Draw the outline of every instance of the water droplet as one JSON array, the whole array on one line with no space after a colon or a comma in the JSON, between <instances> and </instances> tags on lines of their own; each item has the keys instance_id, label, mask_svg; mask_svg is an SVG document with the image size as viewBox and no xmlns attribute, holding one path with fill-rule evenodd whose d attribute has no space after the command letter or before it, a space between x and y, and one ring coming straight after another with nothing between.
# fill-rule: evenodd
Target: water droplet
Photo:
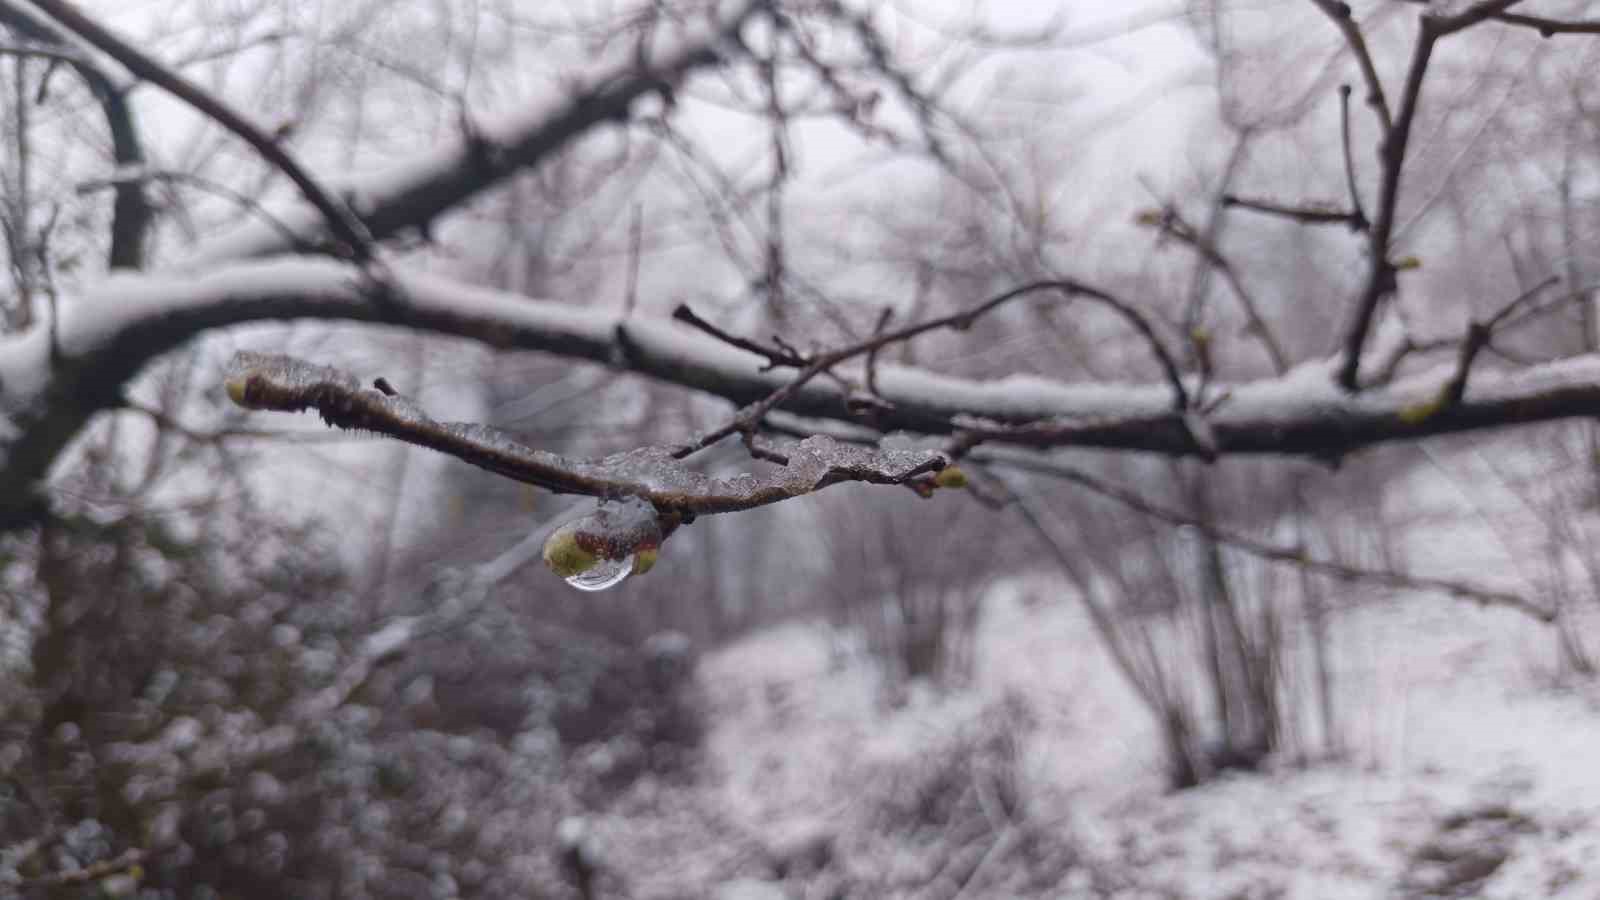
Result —
<instances>
[{"instance_id":1,"label":"water droplet","mask_svg":"<svg viewBox=\"0 0 1600 900\"><path fill-rule=\"evenodd\" d=\"M634 566L634 556L630 554L620 559L612 560L603 559L589 569L566 577L566 583L580 590L593 592L607 589L620 583L632 574Z\"/></svg>"},{"instance_id":2,"label":"water droplet","mask_svg":"<svg viewBox=\"0 0 1600 900\"><path fill-rule=\"evenodd\" d=\"M644 574L654 565L663 538L656 511L652 505L635 497L601 502L589 512L559 526L546 539L542 554L546 566L573 587L587 591L598 591L614 586L633 574Z\"/></svg>"}]
</instances>

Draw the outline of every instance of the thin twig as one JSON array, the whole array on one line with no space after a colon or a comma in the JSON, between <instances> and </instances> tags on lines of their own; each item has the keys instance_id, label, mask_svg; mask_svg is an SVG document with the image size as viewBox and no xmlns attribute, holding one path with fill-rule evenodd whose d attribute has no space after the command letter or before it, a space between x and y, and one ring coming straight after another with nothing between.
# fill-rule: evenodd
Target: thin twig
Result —
<instances>
[{"instance_id":1,"label":"thin twig","mask_svg":"<svg viewBox=\"0 0 1600 900\"><path fill-rule=\"evenodd\" d=\"M630 224L628 270L622 316L625 320L630 317L637 303L642 243L642 204L636 203L632 210L632 218Z\"/></svg>"},{"instance_id":2,"label":"thin twig","mask_svg":"<svg viewBox=\"0 0 1600 900\"><path fill-rule=\"evenodd\" d=\"M1441 39L1464 30L1506 10L1519 0L1485 0L1454 16L1438 16L1426 13L1420 17L1417 37L1402 93L1398 116L1392 126L1386 129L1381 148L1382 176L1379 201L1369 243L1369 273L1344 340L1338 381L1345 390L1353 392L1359 389L1358 376L1361 355L1379 304L1396 290L1396 267L1389 257L1398 203L1402 172L1407 156L1407 149L1424 80L1435 44ZM1321 5L1328 0L1313 0Z\"/></svg>"},{"instance_id":3,"label":"thin twig","mask_svg":"<svg viewBox=\"0 0 1600 900\"><path fill-rule=\"evenodd\" d=\"M1385 131L1380 151L1382 173L1376 218L1369 232L1369 273L1343 341L1342 360L1337 378L1343 389L1353 392L1359 389L1358 378L1361 354L1380 302L1396 289L1396 269L1389 256L1391 239L1398 203L1402 171L1423 82L1434 46L1440 36L1435 18L1423 15L1401 98L1398 117Z\"/></svg>"},{"instance_id":4,"label":"thin twig","mask_svg":"<svg viewBox=\"0 0 1600 900\"><path fill-rule=\"evenodd\" d=\"M871 21L869 13L856 13L837 0L823 0L822 8L825 13L845 23L854 33L871 63L872 68L888 81L916 118L929 155L948 168L954 168L938 134L936 116L942 110L915 85L910 74L894 63L883 38Z\"/></svg>"},{"instance_id":5,"label":"thin twig","mask_svg":"<svg viewBox=\"0 0 1600 900\"><path fill-rule=\"evenodd\" d=\"M1224 206L1237 207L1259 213L1286 218L1299 224L1314 225L1343 225L1358 231L1365 228L1365 218L1360 210L1348 211L1321 205L1299 206L1229 194L1223 197Z\"/></svg>"},{"instance_id":6,"label":"thin twig","mask_svg":"<svg viewBox=\"0 0 1600 900\"><path fill-rule=\"evenodd\" d=\"M672 312L672 319L682 322L730 345L767 358L768 362L763 371L779 367L803 368L810 363L809 358L796 354L791 350L774 347L768 347L725 331L697 315L687 304L681 304Z\"/></svg>"},{"instance_id":7,"label":"thin twig","mask_svg":"<svg viewBox=\"0 0 1600 900\"><path fill-rule=\"evenodd\" d=\"M1348 84L1341 84L1339 91L1340 100L1341 138L1344 165L1351 206L1349 225L1353 231L1365 231L1370 224L1365 214L1361 201L1355 173L1355 166L1352 145L1349 100L1351 89Z\"/></svg>"},{"instance_id":8,"label":"thin twig","mask_svg":"<svg viewBox=\"0 0 1600 900\"><path fill-rule=\"evenodd\" d=\"M1454 16L1434 17L1424 14L1424 19L1432 19L1434 23L1433 27L1440 37L1455 33L1482 22L1505 14L1508 9L1522 0L1482 0Z\"/></svg>"},{"instance_id":9,"label":"thin twig","mask_svg":"<svg viewBox=\"0 0 1600 900\"><path fill-rule=\"evenodd\" d=\"M39 58L75 64L86 62L84 55L69 48L57 46L0 43L0 55L28 58Z\"/></svg>"},{"instance_id":10,"label":"thin twig","mask_svg":"<svg viewBox=\"0 0 1600 900\"><path fill-rule=\"evenodd\" d=\"M1371 583L1396 588L1432 591L1490 606L1508 607L1546 622L1553 620L1553 613L1514 593L1495 590L1447 578L1414 575L1388 570L1372 569L1311 557L1302 548L1278 546L1218 527L1211 523L1161 506L1128 489L1107 483L1081 470L1061 462L1029 454L990 449L973 455L974 462L998 464L1057 477L1165 524L1197 529L1211 539L1257 558L1299 566L1340 580Z\"/></svg>"},{"instance_id":11,"label":"thin twig","mask_svg":"<svg viewBox=\"0 0 1600 900\"><path fill-rule=\"evenodd\" d=\"M881 397L877 384L877 358L880 347L875 347L868 351L866 359L866 371L865 382L868 393L875 397ZM880 336L885 330L893 315L893 307L885 307L880 314L873 330L873 336Z\"/></svg>"},{"instance_id":12,"label":"thin twig","mask_svg":"<svg viewBox=\"0 0 1600 900\"><path fill-rule=\"evenodd\" d=\"M1559 283L1559 277L1552 275L1521 294L1505 305L1485 322L1474 321L1469 324L1466 336L1461 344L1456 371L1440 395L1440 409L1447 409L1458 405L1463 399L1471 368L1479 352L1489 345L1496 328L1506 321L1520 306L1546 289Z\"/></svg>"},{"instance_id":13,"label":"thin twig","mask_svg":"<svg viewBox=\"0 0 1600 900\"><path fill-rule=\"evenodd\" d=\"M968 328L981 316L1011 300L1037 292L1050 290L1066 294L1069 299L1083 297L1100 302L1119 314L1144 338L1160 365L1173 394L1173 409L1180 413L1188 409L1189 397L1176 363L1148 320L1132 306L1108 293L1073 280L1049 279L1033 282L1008 290L968 310L880 334L844 348L803 359L804 364L795 378L766 397L739 410L729 422L674 450L674 457L683 459L734 434L744 434L747 444L767 413L779 407L794 393L817 376L845 361L891 344L905 342L930 331L947 328L962 331ZM788 348L776 352L750 341L723 333L681 306L673 316L742 349L767 357L772 366L793 366L787 358L799 356Z\"/></svg>"},{"instance_id":14,"label":"thin twig","mask_svg":"<svg viewBox=\"0 0 1600 900\"><path fill-rule=\"evenodd\" d=\"M75 192L81 196L106 188L118 189L129 184L144 184L157 181L190 186L230 201L279 233L291 247L302 252L312 250L311 246L302 240L291 228L257 200L223 183L189 172L147 169L86 181L76 186Z\"/></svg>"},{"instance_id":15,"label":"thin twig","mask_svg":"<svg viewBox=\"0 0 1600 900\"><path fill-rule=\"evenodd\" d=\"M1503 23L1531 28L1538 31L1542 37L1548 38L1560 34L1600 34L1600 20L1580 20L1566 21L1531 15L1507 13L1497 13L1490 18Z\"/></svg>"},{"instance_id":16,"label":"thin twig","mask_svg":"<svg viewBox=\"0 0 1600 900\"><path fill-rule=\"evenodd\" d=\"M1341 33L1355 58L1367 87L1366 101L1375 111L1385 132L1393 129L1392 117L1386 96L1359 24L1355 21L1350 6L1341 0L1311 0L1322 12L1330 18Z\"/></svg>"},{"instance_id":17,"label":"thin twig","mask_svg":"<svg viewBox=\"0 0 1600 900\"><path fill-rule=\"evenodd\" d=\"M1551 275L1527 290L1506 304L1485 323L1489 329L1496 329L1508 321L1510 317L1518 308L1549 288L1559 284L1561 280L1559 276Z\"/></svg>"},{"instance_id":18,"label":"thin twig","mask_svg":"<svg viewBox=\"0 0 1600 900\"><path fill-rule=\"evenodd\" d=\"M765 111L768 119L772 160L772 170L768 179L766 198L766 223L763 283L766 289L766 299L775 321L782 321L787 311L785 291L788 267L784 210L784 192L791 175L790 159L792 154L789 139L790 123L779 86L777 58L781 41L786 31L783 17L775 16L769 56L755 59L766 96Z\"/></svg>"},{"instance_id":19,"label":"thin twig","mask_svg":"<svg viewBox=\"0 0 1600 900\"><path fill-rule=\"evenodd\" d=\"M1262 315L1259 306L1228 259L1220 251L1213 240L1188 224L1174 206L1167 205L1156 224L1161 233L1170 236L1196 251L1204 261L1221 272L1247 318L1247 331L1260 342L1275 372L1281 375L1289 369L1289 360ZM1209 357L1200 353L1204 380L1209 382L1210 372ZM1238 204L1237 198L1224 194L1221 202L1224 207ZM1197 343L1203 343L1196 340L1197 323L1190 330L1189 339Z\"/></svg>"}]
</instances>

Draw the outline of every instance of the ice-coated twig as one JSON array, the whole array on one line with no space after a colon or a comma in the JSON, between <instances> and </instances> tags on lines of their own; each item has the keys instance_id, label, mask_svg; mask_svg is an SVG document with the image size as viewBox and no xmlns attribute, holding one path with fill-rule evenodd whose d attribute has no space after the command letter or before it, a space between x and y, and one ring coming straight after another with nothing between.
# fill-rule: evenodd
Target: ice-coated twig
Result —
<instances>
[{"instance_id":1,"label":"ice-coated twig","mask_svg":"<svg viewBox=\"0 0 1600 900\"><path fill-rule=\"evenodd\" d=\"M407 398L364 386L349 372L280 355L241 352L231 361L224 385L230 398L239 405L254 410L293 412L315 409L330 426L368 431L450 455L496 474L559 493L611 498L635 497L648 501L663 513L686 521L698 515L738 511L776 503L846 481L895 484L944 468L948 459L937 451L876 449L843 444L821 436L805 439L787 451L787 465L763 476L744 474L728 478L714 478L690 469L662 447L645 447L599 459L574 459L526 446L506 432L481 424L435 421Z\"/></svg>"}]
</instances>

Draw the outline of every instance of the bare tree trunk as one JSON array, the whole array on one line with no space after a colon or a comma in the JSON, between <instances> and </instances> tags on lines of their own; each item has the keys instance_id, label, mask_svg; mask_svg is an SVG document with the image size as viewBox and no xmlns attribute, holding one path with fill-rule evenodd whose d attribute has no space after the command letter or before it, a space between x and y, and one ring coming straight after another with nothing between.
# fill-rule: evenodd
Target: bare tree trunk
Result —
<instances>
[{"instance_id":1,"label":"bare tree trunk","mask_svg":"<svg viewBox=\"0 0 1600 900\"><path fill-rule=\"evenodd\" d=\"M1308 569L1300 566L1298 574L1312 645L1311 649L1323 751L1334 759L1342 757L1344 750L1337 720L1332 687L1332 675L1328 658L1329 642L1326 605L1320 588ZM1307 529L1309 511L1305 496L1305 481L1301 478L1294 484L1296 541L1305 552L1309 552Z\"/></svg>"}]
</instances>

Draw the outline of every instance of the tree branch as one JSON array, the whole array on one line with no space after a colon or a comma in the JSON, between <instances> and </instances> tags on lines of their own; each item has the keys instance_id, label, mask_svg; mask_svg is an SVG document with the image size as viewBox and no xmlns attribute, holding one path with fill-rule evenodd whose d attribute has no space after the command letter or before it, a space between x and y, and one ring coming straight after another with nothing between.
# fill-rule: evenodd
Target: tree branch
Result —
<instances>
[{"instance_id":1,"label":"tree branch","mask_svg":"<svg viewBox=\"0 0 1600 900\"><path fill-rule=\"evenodd\" d=\"M1567 21L1530 15L1507 13L1496 13L1489 18L1507 24L1530 28L1539 32L1541 36L1546 38L1563 34L1600 34L1600 20L1575 20Z\"/></svg>"},{"instance_id":2,"label":"tree branch","mask_svg":"<svg viewBox=\"0 0 1600 900\"><path fill-rule=\"evenodd\" d=\"M348 299L354 288L336 268L323 270L308 294L285 306L281 295L265 304L236 305L224 299L230 288L242 289L244 296L264 300L261 289L229 281L239 272L219 271L209 285L229 288L208 298L218 304L177 302L178 314L169 322L160 321L161 295L139 294L139 284L110 280L91 296L56 306L73 316L91 309L101 318L100 326L62 326L54 315L46 327L0 343L0 459L0 528L35 520L45 507L34 492L62 450L97 411L116 405L122 384L151 358L214 325L306 312L272 313L308 303L323 315L372 321L371 315L317 301L319 290ZM718 64L741 26L760 10L769 9L772 0L718 0L703 20L695 19L654 61L631 56L625 63L597 71L586 89L567 93L555 106L541 105L467 137L459 144L349 183L344 189L367 214L366 224L374 239L384 239L406 228L419 228L517 170L543 160L602 123L625 120L633 103L644 96L667 94L692 70ZM318 243L328 224L314 207L297 204L272 217L274 226L252 223L197 249L178 268L189 272L209 270L239 259L281 253ZM139 295L144 308L116 315L114 305L124 287ZM461 333L466 324L440 309L442 333ZM23 20L25 10L0 0L0 21ZM131 184L119 187L119 223L135 221L121 214L123 199L143 194ZM172 296L200 300L179 281L162 283ZM87 347L106 349L107 342L129 354L96 356ZM75 343L79 351L56 350L56 332L62 332L60 343ZM506 340L480 331L477 336L502 347ZM370 277L367 291L382 285Z\"/></svg>"},{"instance_id":3,"label":"tree branch","mask_svg":"<svg viewBox=\"0 0 1600 900\"><path fill-rule=\"evenodd\" d=\"M673 317L744 350L768 357L768 368L792 365L791 359L804 363L799 373L788 383L737 412L731 421L674 450L675 457L685 458L735 433L745 435L747 446L768 412L783 406L790 396L819 375L828 372L841 363L864 354L870 355L887 346L908 341L923 334L946 328L965 331L980 317L1010 301L1039 291L1063 292L1069 300L1080 296L1102 303L1126 319L1147 342L1161 366L1173 393L1173 411L1181 415L1187 410L1190 401L1175 362L1146 318L1135 308L1112 295L1075 281L1055 279L1032 282L1006 291L967 310L890 331L876 329L872 337L843 348L804 358L789 348L780 346L781 356L757 344L727 334L709 325L681 305ZM853 412L859 407L860 396L846 397L845 408ZM874 383L876 367L869 363Z\"/></svg>"},{"instance_id":4,"label":"tree branch","mask_svg":"<svg viewBox=\"0 0 1600 900\"><path fill-rule=\"evenodd\" d=\"M1440 395L1440 402L1445 407L1453 407L1462 401L1472 366L1479 352L1489 345L1497 329L1523 304L1535 297L1546 289L1559 283L1559 277L1550 276L1505 305L1485 322L1471 321L1459 351L1456 370Z\"/></svg>"},{"instance_id":5,"label":"tree branch","mask_svg":"<svg viewBox=\"0 0 1600 900\"><path fill-rule=\"evenodd\" d=\"M1229 194L1223 197L1224 205L1287 219L1298 224L1309 225L1335 224L1347 226L1358 231L1363 217L1359 210L1347 211L1324 205L1293 205Z\"/></svg>"},{"instance_id":6,"label":"tree branch","mask_svg":"<svg viewBox=\"0 0 1600 900\"><path fill-rule=\"evenodd\" d=\"M1264 560L1289 564L1341 580L1438 593L1484 605L1511 608L1544 622L1554 621L1555 613L1530 601L1516 593L1501 591L1450 579L1416 575L1384 569L1369 569L1309 556L1299 548L1275 545L1218 527L1214 523L1165 508L1128 489L1106 482L1058 460L1021 454L989 451L980 456L983 462L1059 478L1167 525L1195 528L1220 544Z\"/></svg>"},{"instance_id":7,"label":"tree branch","mask_svg":"<svg viewBox=\"0 0 1600 900\"><path fill-rule=\"evenodd\" d=\"M1339 90L1340 102L1341 141L1347 187L1352 206L1349 216L1349 224L1352 230L1361 231L1369 227L1369 222L1364 211L1356 178L1351 136L1349 101L1350 89L1349 85L1341 85Z\"/></svg>"},{"instance_id":8,"label":"tree branch","mask_svg":"<svg viewBox=\"0 0 1600 900\"><path fill-rule=\"evenodd\" d=\"M120 386L149 360L206 329L255 320L305 318L380 321L369 293L376 289L357 267L325 257L249 262L196 275L115 278L63 310L60 332L62 364L50 370L44 329L0 340L0 401L16 431L0 470L0 484L23 485L38 479L92 413L120 404ZM1206 416L1209 448L1218 454L1284 454L1331 460L1378 443L1568 417L1600 415L1600 356L1590 355L1532 368L1475 374L1473 393L1449 409L1436 409L1440 390L1456 371L1452 363L1353 396L1336 387L1328 361L1304 365L1279 378L1217 386L1223 402ZM762 372L766 360L664 319L620 318L616 311L584 310L396 269L392 275L393 325L469 338L494 347L538 350L614 366L748 405L791 383L776 372ZM886 405L876 413L879 427L1041 448L1071 446L1195 455L1203 450L1174 408L1169 384L1065 383L1020 375L984 382L880 363L876 381ZM805 416L852 421L846 389L819 378L789 392L780 408ZM28 490L0 493L0 519L25 508Z\"/></svg>"},{"instance_id":9,"label":"tree branch","mask_svg":"<svg viewBox=\"0 0 1600 900\"><path fill-rule=\"evenodd\" d=\"M1433 17L1424 14L1421 18L1418 35L1400 103L1398 118L1385 131L1380 151L1382 173L1375 221L1369 233L1369 272L1344 339L1339 381L1346 391L1359 390L1358 378L1360 359L1368 333L1380 302L1393 293L1396 285L1396 271L1389 254L1399 195L1401 175L1406 158L1407 147L1425 75L1437 37Z\"/></svg>"},{"instance_id":10,"label":"tree branch","mask_svg":"<svg viewBox=\"0 0 1600 900\"><path fill-rule=\"evenodd\" d=\"M1338 382L1348 391L1358 391L1360 358L1378 306L1396 290L1396 267L1389 257L1398 204L1402 172L1407 156L1407 147L1434 46L1438 41L1503 13L1520 0L1484 0L1455 15L1446 17L1424 12L1419 18L1418 33L1395 121L1385 131L1380 152L1382 175L1376 218L1369 233L1369 272L1344 339ZM1326 0L1313 0L1322 5Z\"/></svg>"},{"instance_id":11,"label":"tree branch","mask_svg":"<svg viewBox=\"0 0 1600 900\"><path fill-rule=\"evenodd\" d=\"M304 169L280 143L223 102L188 79L145 54L86 16L65 0L32 0L35 4L75 34L119 62L134 74L161 87L245 141L259 154L287 176L323 217L328 226L355 259L366 262L372 255L372 235L350 206L334 196Z\"/></svg>"},{"instance_id":12,"label":"tree branch","mask_svg":"<svg viewBox=\"0 0 1600 900\"><path fill-rule=\"evenodd\" d=\"M390 168L337 183L335 188L363 212L364 222L375 240L384 240L408 228L425 228L441 215L517 171L539 163L598 125L626 121L635 102L645 97L669 94L690 72L720 64L741 27L757 13L770 8L773 0L717 0L711 12L652 60L630 55L625 62L595 72L581 89L565 92L560 100L497 122L482 123L455 145L429 153ZM229 260L277 254L295 249L276 229L245 227L196 249L181 265L195 270ZM300 206L277 211L273 218L288 225L304 244L316 244L323 222L315 210Z\"/></svg>"},{"instance_id":13,"label":"tree branch","mask_svg":"<svg viewBox=\"0 0 1600 900\"><path fill-rule=\"evenodd\" d=\"M124 92L95 62L83 54L67 53L65 60L85 83L99 105L106 120L112 143L113 160L118 167L142 167L146 160L132 112ZM112 268L138 269L143 265L145 242L153 214L141 183L129 183L116 186L108 264ZM8 0L0 0L0 22L27 39L54 46L71 47L71 42L52 23L37 16L32 10Z\"/></svg>"},{"instance_id":14,"label":"tree branch","mask_svg":"<svg viewBox=\"0 0 1600 900\"><path fill-rule=\"evenodd\" d=\"M784 468L763 477L712 478L687 468L665 448L645 447L601 459L571 459L523 445L507 432L477 424L433 421L412 401L393 393L362 387L353 374L280 356L240 352L230 366L225 388L234 402L248 409L287 412L315 409L329 426L375 433L441 452L500 475L558 493L610 498L635 497L648 501L660 512L688 521L699 515L740 511L787 500L846 480L895 485L946 466L944 455L932 451L884 450L841 444L820 436L805 439L786 454Z\"/></svg>"},{"instance_id":15,"label":"tree branch","mask_svg":"<svg viewBox=\"0 0 1600 900\"><path fill-rule=\"evenodd\" d=\"M1355 21L1350 6L1341 0L1311 0L1334 24L1339 29L1356 60L1367 87L1367 104L1375 110L1384 131L1392 130L1393 125L1392 116L1383 87L1359 24Z\"/></svg>"},{"instance_id":16,"label":"tree branch","mask_svg":"<svg viewBox=\"0 0 1600 900\"><path fill-rule=\"evenodd\" d=\"M1194 250L1205 264L1217 269L1223 276L1245 315L1247 323L1247 332L1259 341L1275 373L1282 374L1290 368L1288 358L1261 313L1259 306L1244 284L1236 269L1216 245L1215 241L1185 221L1174 205L1167 205L1153 222L1162 235L1169 236ZM1220 199L1222 208L1237 205L1260 208L1229 194L1223 194ZM1198 324L1193 324L1189 336L1191 341L1197 341ZM1206 363L1202 367L1208 375L1210 365ZM1210 345L1208 338L1199 343Z\"/></svg>"}]
</instances>

